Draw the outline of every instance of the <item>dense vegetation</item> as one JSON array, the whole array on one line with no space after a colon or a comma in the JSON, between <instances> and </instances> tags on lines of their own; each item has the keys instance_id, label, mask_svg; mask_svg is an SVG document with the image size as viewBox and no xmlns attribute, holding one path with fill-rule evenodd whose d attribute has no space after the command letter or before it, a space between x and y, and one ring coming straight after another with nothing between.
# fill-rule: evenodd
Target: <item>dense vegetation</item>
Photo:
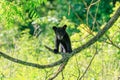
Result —
<instances>
[{"instance_id":1,"label":"dense vegetation","mask_svg":"<svg viewBox=\"0 0 120 80\"><path fill-rule=\"evenodd\" d=\"M1 0L0 3L0 52L3 52L10 56L24 61L29 62L40 64L49 64L58 60L61 58L61 55L52 53L52 52L47 49L46 49L44 45L46 45L52 48L53 50L54 46L54 32L52 29L53 26L57 26L59 27L64 25L65 24L68 26L67 31L71 39L72 47L74 49L84 44L98 33L104 26L114 14L119 7L120 7L120 3L119 0L115 2L114 1L114 0ZM90 64L89 68L85 74L82 79L85 80L117 80L120 76L120 16L117 21L114 24L97 42L86 49L71 57L61 74L60 74L54 79L57 80L79 80L79 79L83 74L88 66ZM4 58L0 55L0 80L47 80L57 71L58 67L59 66L57 66L50 68L40 69L20 64L17 64Z\"/></svg>"}]
</instances>

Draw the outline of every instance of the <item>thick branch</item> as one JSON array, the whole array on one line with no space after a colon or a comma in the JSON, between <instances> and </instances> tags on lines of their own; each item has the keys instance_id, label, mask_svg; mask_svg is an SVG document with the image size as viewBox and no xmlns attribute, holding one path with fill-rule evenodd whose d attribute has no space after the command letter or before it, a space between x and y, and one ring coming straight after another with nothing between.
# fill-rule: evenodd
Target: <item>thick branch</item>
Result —
<instances>
[{"instance_id":1,"label":"thick branch","mask_svg":"<svg viewBox=\"0 0 120 80\"><path fill-rule=\"evenodd\" d=\"M42 65L34 63L28 62L18 59L17 59L5 54L6 53L0 52L0 56L1 56L13 62L17 63L28 66L39 68L44 69L44 68L48 68L56 66L64 62L65 61L64 58L60 59L60 60L50 64L46 65Z\"/></svg>"}]
</instances>

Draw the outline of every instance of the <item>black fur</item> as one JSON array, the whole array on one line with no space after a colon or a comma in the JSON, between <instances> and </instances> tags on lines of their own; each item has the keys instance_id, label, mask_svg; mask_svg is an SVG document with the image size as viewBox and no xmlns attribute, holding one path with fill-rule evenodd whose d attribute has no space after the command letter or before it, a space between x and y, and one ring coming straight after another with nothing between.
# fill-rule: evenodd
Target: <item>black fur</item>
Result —
<instances>
[{"instance_id":1,"label":"black fur","mask_svg":"<svg viewBox=\"0 0 120 80\"><path fill-rule=\"evenodd\" d=\"M58 28L54 26L53 29L54 31L56 36L55 41L55 47L54 52L57 53L59 52L59 45L61 49L61 52L66 53L71 53L72 51L70 39L66 31L65 31L67 26L65 25L62 27L60 27Z\"/></svg>"}]
</instances>

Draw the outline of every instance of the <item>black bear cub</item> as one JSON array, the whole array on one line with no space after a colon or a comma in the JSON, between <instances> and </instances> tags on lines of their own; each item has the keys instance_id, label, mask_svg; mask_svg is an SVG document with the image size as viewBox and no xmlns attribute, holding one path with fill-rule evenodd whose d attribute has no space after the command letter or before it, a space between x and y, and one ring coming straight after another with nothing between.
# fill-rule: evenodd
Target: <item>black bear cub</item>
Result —
<instances>
[{"instance_id":1,"label":"black bear cub","mask_svg":"<svg viewBox=\"0 0 120 80\"><path fill-rule=\"evenodd\" d=\"M64 27L58 27L58 28L55 26L53 26L53 30L54 30L56 36L55 41L55 46L54 53L58 53L59 51L59 45L61 49L61 52L66 53L71 53L72 51L70 39L66 31L66 29L67 25L62 26Z\"/></svg>"}]
</instances>

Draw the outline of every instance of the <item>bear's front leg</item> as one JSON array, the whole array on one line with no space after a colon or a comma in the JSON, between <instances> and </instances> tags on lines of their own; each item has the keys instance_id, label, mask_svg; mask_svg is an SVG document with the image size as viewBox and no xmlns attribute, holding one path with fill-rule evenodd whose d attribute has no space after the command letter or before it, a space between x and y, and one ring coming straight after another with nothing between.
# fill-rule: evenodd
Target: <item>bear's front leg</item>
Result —
<instances>
[{"instance_id":1,"label":"bear's front leg","mask_svg":"<svg viewBox=\"0 0 120 80\"><path fill-rule=\"evenodd\" d=\"M59 51L59 46L60 42L57 38L56 36L55 42L55 46L54 53L58 53Z\"/></svg>"}]
</instances>

